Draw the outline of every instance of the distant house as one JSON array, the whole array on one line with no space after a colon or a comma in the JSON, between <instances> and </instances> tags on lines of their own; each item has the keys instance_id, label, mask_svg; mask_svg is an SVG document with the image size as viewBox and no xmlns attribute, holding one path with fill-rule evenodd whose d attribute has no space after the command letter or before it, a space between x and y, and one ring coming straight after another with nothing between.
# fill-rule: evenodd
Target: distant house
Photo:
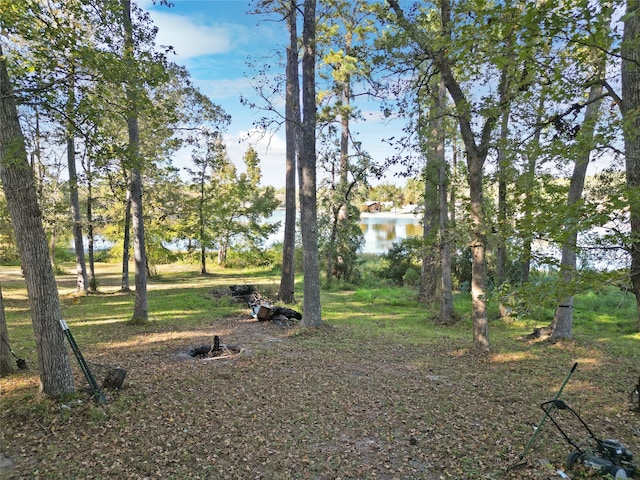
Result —
<instances>
[{"instance_id":1,"label":"distant house","mask_svg":"<svg viewBox=\"0 0 640 480\"><path fill-rule=\"evenodd\" d=\"M364 203L364 211L365 211L369 213L378 213L382 211L383 207L382 203L377 201L368 201Z\"/></svg>"}]
</instances>

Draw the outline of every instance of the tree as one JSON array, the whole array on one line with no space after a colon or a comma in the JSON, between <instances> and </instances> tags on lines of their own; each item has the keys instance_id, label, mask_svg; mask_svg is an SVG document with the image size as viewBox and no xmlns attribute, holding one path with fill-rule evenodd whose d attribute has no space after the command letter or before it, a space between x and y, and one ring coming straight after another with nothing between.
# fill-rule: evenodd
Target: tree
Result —
<instances>
[{"instance_id":1,"label":"tree","mask_svg":"<svg viewBox=\"0 0 640 480\"><path fill-rule=\"evenodd\" d=\"M75 118L74 112L75 108L75 78L74 64L70 65L69 80L67 99L67 127L66 131L67 155L67 162L69 177L69 193L71 213L73 224L73 234L77 277L76 286L77 292L82 292L86 293L88 289L88 283L86 265L84 251L84 246L79 196L78 191L78 178L76 166L75 126L73 121Z\"/></svg>"},{"instance_id":2,"label":"tree","mask_svg":"<svg viewBox=\"0 0 640 480\"><path fill-rule=\"evenodd\" d=\"M485 293L486 285L486 230L484 210L483 173L493 129L504 107L482 110L485 114L479 135L475 133L472 105L458 80L455 70L456 53L443 46L453 44L453 19L451 13L451 4L449 0L441 0L440 5L441 36L439 49L434 49L434 42L429 39L418 26L407 19L403 10L396 0L390 0L389 3L396 15L398 23L417 44L423 53L431 60L438 71L454 103L462 138L466 149L470 200L470 218L472 222L472 237L469 243L472 255L472 283L471 288L473 312L473 332L474 348L479 351L489 351L488 324Z\"/></svg>"},{"instance_id":3,"label":"tree","mask_svg":"<svg viewBox=\"0 0 640 480\"><path fill-rule=\"evenodd\" d=\"M48 255L47 242L34 185L33 173L28 163L24 139L19 121L14 95L8 74L4 54L0 45L0 176L14 227L16 241L18 245L28 293L37 349L42 393L51 397L58 397L74 392L74 381L64 335L59 323L63 318L54 273Z\"/></svg>"},{"instance_id":4,"label":"tree","mask_svg":"<svg viewBox=\"0 0 640 480\"><path fill-rule=\"evenodd\" d=\"M565 239L562 246L562 256L560 265L562 282L561 291L567 292L559 300L552 324L551 339L556 340L563 338L571 338L572 334L573 306L573 292L576 275L579 221L579 202L582 197L587 169L593 148L595 127L602 98L603 87L601 83L597 83L590 88L588 101L580 134L579 151L575 162L568 193L567 205L575 211L565 219L564 229L565 233ZM604 70L604 61L600 70Z\"/></svg>"},{"instance_id":5,"label":"tree","mask_svg":"<svg viewBox=\"0 0 640 480\"><path fill-rule=\"evenodd\" d=\"M360 185L366 185L371 159L356 139L351 121L361 115L352 102L359 94L354 87L371 82L371 64L370 57L371 35L375 30L368 5L364 1L324 0L320 4L323 11L319 16L317 39L320 61L318 66L319 78L327 83L326 89L318 94L321 112L318 118L324 148L320 155L321 165L327 172L326 178L321 178L322 200L320 204L320 220L327 223L327 235L322 235L321 250L327 273L326 279L329 284L336 274L351 281L355 271L357 251L362 242L362 235L359 227L359 211L352 203Z\"/></svg>"},{"instance_id":6,"label":"tree","mask_svg":"<svg viewBox=\"0 0 640 480\"><path fill-rule=\"evenodd\" d=\"M623 40L621 48L622 66L622 99L623 129L625 149L625 160L627 185L629 192L629 204L631 237L629 241L629 248L631 256L631 264L630 273L632 288L636 297L638 312L637 328L640 332L640 185L640 3L634 0L627 0L626 5L627 9L624 18L624 27Z\"/></svg>"},{"instance_id":7,"label":"tree","mask_svg":"<svg viewBox=\"0 0 640 480\"><path fill-rule=\"evenodd\" d=\"M195 218L191 229L201 249L201 266L206 270L205 259L207 250L218 247L218 264L225 265L229 248L235 246L239 248L244 245L251 249L258 249L267 237L279 229L279 224L270 224L267 220L279 203L275 196L274 187L259 187L261 174L257 152L251 146L244 155L246 171L239 173L227 155L222 139L216 135L210 138L207 146L193 157L198 168L192 171L193 211Z\"/></svg>"},{"instance_id":8,"label":"tree","mask_svg":"<svg viewBox=\"0 0 640 480\"><path fill-rule=\"evenodd\" d=\"M200 148L195 148L192 153L192 158L195 168L186 170L191 174L192 179L191 188L195 191L192 200L195 207L188 209L196 214L195 219L195 225L186 230L194 235L200 248L200 254L201 274L207 274L206 260L207 256L207 249L211 247L215 235L209 227L210 219L220 212L214 211L212 203L216 195L223 192L216 191L216 178L224 168L226 152L222 140L217 132L213 133L204 132L205 145Z\"/></svg>"},{"instance_id":9,"label":"tree","mask_svg":"<svg viewBox=\"0 0 640 480\"><path fill-rule=\"evenodd\" d=\"M304 0L303 13L302 100L303 119L302 128L302 148L300 154L300 187L301 227L303 251L304 285L303 315L302 324L306 327L316 327L322 325L318 249L318 236L316 192L316 94L315 73L316 51L316 0Z\"/></svg>"},{"instance_id":10,"label":"tree","mask_svg":"<svg viewBox=\"0 0 640 480\"><path fill-rule=\"evenodd\" d=\"M278 292L278 300L288 303L293 303L295 298L295 255L296 205L296 177L297 159L300 148L300 128L301 124L300 109L299 63L297 29L297 0L291 0L288 5L286 18L289 35L289 44L287 48L286 75L285 110L286 161L285 182L285 214L282 269L280 285Z\"/></svg>"},{"instance_id":11,"label":"tree","mask_svg":"<svg viewBox=\"0 0 640 480\"><path fill-rule=\"evenodd\" d=\"M438 229L440 221L439 208L440 207L438 190L440 186L440 170L445 163L445 152L444 148L445 138L445 130L443 126L446 99L443 85L437 77L434 82L438 82L442 88L432 88L431 90L438 93L434 95L428 113L420 115L418 121L422 147L426 163L423 169L422 176L424 186L423 199L424 210L423 215L423 252L421 266L421 278L418 297L428 305L436 301L440 266L440 249L437 248L439 233Z\"/></svg>"},{"instance_id":12,"label":"tree","mask_svg":"<svg viewBox=\"0 0 640 480\"><path fill-rule=\"evenodd\" d=\"M140 155L140 142L138 121L139 111L139 97L137 81L138 77L134 54L134 42L130 0L122 0L124 41L124 47L123 58L128 68L125 81L125 89L127 100L127 108L126 112L128 136L128 160L131 168L129 184L132 212L131 216L132 220L134 241L135 291L135 297L133 314L130 323L135 324L143 324L148 322L147 271L146 266L147 262L145 247L143 206L142 167L142 159Z\"/></svg>"}]
</instances>

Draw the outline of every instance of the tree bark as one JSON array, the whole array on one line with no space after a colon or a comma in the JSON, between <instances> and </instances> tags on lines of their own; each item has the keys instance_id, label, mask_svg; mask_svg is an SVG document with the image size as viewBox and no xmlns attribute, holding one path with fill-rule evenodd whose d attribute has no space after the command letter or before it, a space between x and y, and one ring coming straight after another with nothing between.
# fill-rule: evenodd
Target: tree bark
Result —
<instances>
[{"instance_id":1,"label":"tree bark","mask_svg":"<svg viewBox=\"0 0 640 480\"><path fill-rule=\"evenodd\" d=\"M631 234L629 247L631 256L631 263L630 274L632 286L636 299L638 315L637 320L637 328L640 332L640 200L636 192L640 189L640 3L636 0L627 0L627 13L624 18L624 32L621 50L622 64L622 81L623 129L625 148L626 176L627 185L631 193L630 202L630 222Z\"/></svg>"},{"instance_id":2,"label":"tree bark","mask_svg":"<svg viewBox=\"0 0 640 480\"><path fill-rule=\"evenodd\" d=\"M304 0L304 6L302 70L303 74L303 126L302 130L301 173L300 195L301 201L301 228L303 248L304 282L303 316L302 323L304 327L316 327L322 325L321 310L318 247L317 207L316 190L316 97L315 74L316 48L316 0Z\"/></svg>"},{"instance_id":3,"label":"tree bark","mask_svg":"<svg viewBox=\"0 0 640 480\"><path fill-rule=\"evenodd\" d=\"M205 216L204 212L205 208L205 185L207 178L206 172L207 166L205 161L201 168L202 168L199 181L200 181L200 196L198 204L198 215L199 229L200 247L201 275L207 275L206 258L206 253L207 243L205 237L206 233Z\"/></svg>"},{"instance_id":4,"label":"tree bark","mask_svg":"<svg viewBox=\"0 0 640 480\"><path fill-rule=\"evenodd\" d=\"M76 167L75 140L75 126L72 120L74 118L75 98L75 87L74 78L75 72L72 70L69 75L69 89L67 103L67 156L69 179L69 186L70 204L73 226L72 230L73 234L76 264L76 272L77 276L76 285L76 291L86 293L88 289L87 272L85 258L81 216L78 189L78 177Z\"/></svg>"},{"instance_id":5,"label":"tree bark","mask_svg":"<svg viewBox=\"0 0 640 480\"><path fill-rule=\"evenodd\" d=\"M499 286L505 283L507 279L507 249L506 240L509 236L509 230L507 226L508 220L507 178L508 174L509 160L507 153L508 127L510 113L508 109L503 114L500 133L500 145L498 153L498 217L497 236L496 259L496 285ZM502 301L500 301L499 310L501 318L507 317L508 313Z\"/></svg>"},{"instance_id":6,"label":"tree bark","mask_svg":"<svg viewBox=\"0 0 640 480\"><path fill-rule=\"evenodd\" d=\"M94 242L93 217L93 183L91 162L92 162L90 149L87 155L87 160L85 168L85 172L87 180L87 204L86 208L87 224L87 234L88 248L87 248L89 268L88 277L88 285L89 291L96 292L98 285L95 273Z\"/></svg>"},{"instance_id":7,"label":"tree bark","mask_svg":"<svg viewBox=\"0 0 640 480\"><path fill-rule=\"evenodd\" d=\"M446 323L452 323L453 319L453 292L452 269L451 253L452 249L451 242L451 236L449 230L449 222L447 201L448 197L447 184L447 167L444 148L445 142L444 122L440 119L439 134L439 146L436 153L438 160L438 209L439 217L438 221L440 256L440 292L441 298L440 321ZM438 84L438 114L442 119L445 113L446 93L446 87L441 79Z\"/></svg>"},{"instance_id":8,"label":"tree bark","mask_svg":"<svg viewBox=\"0 0 640 480\"><path fill-rule=\"evenodd\" d=\"M123 223L123 242L122 265L121 291L126 292L130 291L129 271L130 247L131 217L131 195L130 178L127 181L127 186L124 210L125 217Z\"/></svg>"},{"instance_id":9,"label":"tree bark","mask_svg":"<svg viewBox=\"0 0 640 480\"><path fill-rule=\"evenodd\" d=\"M448 192L447 191L447 167L445 162L440 165L438 190L439 198L439 219L440 241L441 269L441 294L442 298L441 302L440 321L447 323L453 323L453 288L451 250L452 252L451 237L449 229L449 223L447 203Z\"/></svg>"},{"instance_id":10,"label":"tree bark","mask_svg":"<svg viewBox=\"0 0 640 480\"><path fill-rule=\"evenodd\" d=\"M572 337L573 302L573 283L576 276L577 242L578 232L576 213L572 213L565 222L564 229L565 236L562 248L560 271L561 291L568 292L559 299L552 324L551 340L555 341L559 339ZM593 139L601 100L596 100L602 96L603 84L594 84L590 89L585 115L578 139L581 150L577 156L569 187L567 205L571 208L581 200L588 166L593 146ZM601 72L604 76L604 61L601 65Z\"/></svg>"},{"instance_id":11,"label":"tree bark","mask_svg":"<svg viewBox=\"0 0 640 480\"><path fill-rule=\"evenodd\" d=\"M5 376L11 374L13 371L8 330L6 321L4 305L1 288L0 289L0 376Z\"/></svg>"},{"instance_id":12,"label":"tree bark","mask_svg":"<svg viewBox=\"0 0 640 480\"><path fill-rule=\"evenodd\" d=\"M425 142L426 164L423 172L424 190L423 238L424 246L421 265L421 281L418 296L421 301L428 305L438 300L438 280L440 276L439 254L440 250L437 246L437 242L439 222L439 202L438 191L440 167L445 160L444 155L443 105L446 97L438 95L438 99L433 103L433 108L429 108L429 117L423 130L427 130ZM437 85L443 85L441 81Z\"/></svg>"},{"instance_id":13,"label":"tree bark","mask_svg":"<svg viewBox=\"0 0 640 480\"><path fill-rule=\"evenodd\" d=\"M59 323L63 317L54 274L48 253L46 237L42 223L42 217L37 198L33 173L29 165L15 101L1 47L0 48L0 176L14 229L15 236L19 251L27 288L38 356L38 365L40 373L41 391L46 396L57 397L74 392L74 381L64 335Z\"/></svg>"},{"instance_id":14,"label":"tree bark","mask_svg":"<svg viewBox=\"0 0 640 480\"><path fill-rule=\"evenodd\" d=\"M285 202L285 217L283 247L283 261L280 285L278 293L278 300L290 304L295 301L295 248L296 210L296 167L299 141L300 119L298 64L297 24L297 0L292 0L288 11L287 24L290 38L290 42L287 51L286 84L286 101L285 112L286 122L285 126L286 142Z\"/></svg>"},{"instance_id":15,"label":"tree bark","mask_svg":"<svg viewBox=\"0 0 640 480\"><path fill-rule=\"evenodd\" d=\"M135 324L143 324L148 322L147 276L143 209L142 162L140 151L140 141L139 136L137 94L133 79L127 79L125 86L128 107L127 114L128 140L128 153L131 166L130 176L131 208L134 243L135 291L134 311L130 323ZM124 60L131 67L135 61L133 55L134 47L130 0L122 0L125 40ZM134 68L129 68L130 75L134 73Z\"/></svg>"},{"instance_id":16,"label":"tree bark","mask_svg":"<svg viewBox=\"0 0 640 480\"><path fill-rule=\"evenodd\" d=\"M438 61L446 87L456 106L461 134L467 153L468 180L470 199L470 217L473 227L472 238L469 244L472 256L472 276L471 287L473 318L473 341L475 350L485 352L490 350L488 331L488 322L485 297L486 283L486 265L485 250L486 246L485 225L483 201L483 170L488 151L488 144L491 132L497 120L496 115L486 118L482 130L480 144L476 144L475 135L472 128L471 114L468 101L454 76L450 66L444 58ZM449 1L443 1L443 5L448 6ZM443 20L449 15L443 15Z\"/></svg>"}]
</instances>

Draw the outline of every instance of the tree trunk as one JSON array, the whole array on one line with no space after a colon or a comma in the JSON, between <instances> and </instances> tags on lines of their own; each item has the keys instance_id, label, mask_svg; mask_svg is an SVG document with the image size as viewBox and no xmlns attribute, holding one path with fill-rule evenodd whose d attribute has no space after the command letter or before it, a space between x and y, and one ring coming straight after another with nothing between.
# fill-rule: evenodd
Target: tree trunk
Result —
<instances>
[{"instance_id":1,"label":"tree trunk","mask_svg":"<svg viewBox=\"0 0 640 480\"><path fill-rule=\"evenodd\" d=\"M10 374L13 372L11 351L10 350L10 345L7 326L6 322L4 305L1 288L0 289L0 376L5 376Z\"/></svg>"},{"instance_id":2,"label":"tree trunk","mask_svg":"<svg viewBox=\"0 0 640 480\"><path fill-rule=\"evenodd\" d=\"M561 279L561 292L568 292L559 300L552 324L551 340L554 341L559 339L572 337L573 302L573 289L572 284L576 276L577 239L578 235L576 214L572 213L566 221L564 226L565 238L563 243L560 269ZM601 100L595 100L601 97L603 88L601 84L594 84L590 89L585 115L578 139L581 150L577 156L570 183L567 203L570 208L581 200L588 166L593 145L593 138ZM604 74L604 62L601 66L601 73Z\"/></svg>"},{"instance_id":3,"label":"tree trunk","mask_svg":"<svg viewBox=\"0 0 640 480\"><path fill-rule=\"evenodd\" d=\"M486 119L482 130L480 147L476 145L475 135L473 132L468 103L448 64L441 59L441 71L446 87L454 101L459 118L460 131L466 148L470 199L470 217L473 228L471 240L469 244L472 256L472 278L471 287L473 318L473 341L475 350L485 352L490 351L488 332L488 323L485 294L486 286L486 265L485 250L486 246L485 225L483 202L483 167L488 151L488 143L492 129L496 121L496 117L490 117ZM442 3L448 5L446 1Z\"/></svg>"},{"instance_id":4,"label":"tree trunk","mask_svg":"<svg viewBox=\"0 0 640 480\"><path fill-rule=\"evenodd\" d=\"M419 293L419 299L426 304L431 304L438 300L438 289L441 265L439 255L441 250L437 247L438 237L438 228L440 222L438 188L440 180L440 168L445 163L444 139L444 104L446 100L446 91L443 84L440 80L437 84L438 96L434 103L433 108L429 108L430 119L428 119L426 145L426 156L427 160L423 175L424 183L424 203L423 234L424 250L421 267L421 279Z\"/></svg>"},{"instance_id":5,"label":"tree trunk","mask_svg":"<svg viewBox=\"0 0 640 480\"><path fill-rule=\"evenodd\" d=\"M497 236L496 259L496 287L504 284L507 279L507 275L506 270L508 261L506 240L509 236L509 230L507 226L508 220L507 182L509 159L507 154L508 127L510 114L508 108L503 114L500 135L500 145L498 153L498 217ZM500 317L505 319L508 315L507 310L501 300L499 306Z\"/></svg>"},{"instance_id":6,"label":"tree trunk","mask_svg":"<svg viewBox=\"0 0 640 480\"><path fill-rule=\"evenodd\" d=\"M314 327L322 325L321 310L319 269L318 252L318 239L316 185L316 96L315 78L316 42L315 36L316 24L316 0L304 0L303 49L302 68L303 82L303 121L302 136L300 197L301 201L301 228L303 248L304 287L303 314L302 324L306 327Z\"/></svg>"},{"instance_id":7,"label":"tree trunk","mask_svg":"<svg viewBox=\"0 0 640 480\"><path fill-rule=\"evenodd\" d=\"M131 179L130 183L131 197L131 207L134 242L135 292L134 310L130 323L135 324L143 324L148 322L147 278L143 208L142 166L139 136L137 94L134 87L131 83L136 79L127 79L125 85L127 101L128 153L131 164ZM135 61L133 54L134 50L133 31L131 16L131 5L130 0L122 0L125 39L124 40L125 47L124 56L125 62L131 67ZM134 69L128 68L129 72L133 75Z\"/></svg>"},{"instance_id":8,"label":"tree trunk","mask_svg":"<svg viewBox=\"0 0 640 480\"><path fill-rule=\"evenodd\" d=\"M295 240L296 218L296 160L298 152L298 140L300 125L300 118L298 64L297 24L297 0L292 0L288 12L287 23L290 39L290 43L287 50L286 85L286 125L286 161L285 184L285 215L283 249L283 260L281 278L278 294L278 300L290 304L294 302L295 282Z\"/></svg>"},{"instance_id":9,"label":"tree trunk","mask_svg":"<svg viewBox=\"0 0 640 480\"><path fill-rule=\"evenodd\" d=\"M207 275L206 260L206 247L202 241L200 248L201 266L201 272L199 272L203 275Z\"/></svg>"},{"instance_id":10,"label":"tree trunk","mask_svg":"<svg viewBox=\"0 0 640 480\"><path fill-rule=\"evenodd\" d=\"M482 177L484 159L473 150L467 151L468 161L470 196L470 215L473 226L472 238L470 244L472 259L472 276L471 289L473 313L473 329L474 349L481 351L489 351L488 324L485 295L486 287L486 263L485 256L486 240L484 232L483 187Z\"/></svg>"},{"instance_id":11,"label":"tree trunk","mask_svg":"<svg viewBox=\"0 0 640 480\"><path fill-rule=\"evenodd\" d=\"M640 187L640 3L636 0L627 0L627 13L624 18L624 31L621 51L622 65L622 80L623 128L625 147L626 177L628 189L632 192L637 192ZM640 202L635 194L630 197L630 226L631 230L630 243L631 265L630 274L632 287L636 297L638 314L637 321L637 328L640 332Z\"/></svg>"},{"instance_id":12,"label":"tree trunk","mask_svg":"<svg viewBox=\"0 0 640 480\"><path fill-rule=\"evenodd\" d=\"M126 292L130 292L129 273L130 234L131 230L131 193L130 180L128 180L125 202L125 214L123 232L123 242L122 265L121 291Z\"/></svg>"},{"instance_id":13,"label":"tree trunk","mask_svg":"<svg viewBox=\"0 0 640 480\"><path fill-rule=\"evenodd\" d=\"M89 262L89 290L93 292L97 291L98 284L95 274L94 242L93 219L92 211L93 211L92 181L91 158L91 152L88 153L85 171L87 179L87 205L86 209L87 221L88 260Z\"/></svg>"},{"instance_id":14,"label":"tree trunk","mask_svg":"<svg viewBox=\"0 0 640 480\"><path fill-rule=\"evenodd\" d=\"M532 245L533 237L531 232L527 230L532 223L535 204L534 190L536 175L536 169L539 153L542 128L537 128L534 136L528 148L528 158L526 171L524 173L525 179L523 224L524 230L522 255L520 260L521 266L521 284L523 285L529 282L532 256ZM545 103L545 96L544 91L539 100L536 116L535 125L541 125L541 121Z\"/></svg>"},{"instance_id":15,"label":"tree trunk","mask_svg":"<svg viewBox=\"0 0 640 480\"><path fill-rule=\"evenodd\" d=\"M438 190L439 198L439 212L440 216L439 221L441 261L441 291L442 299L441 304L440 321L447 323L453 323L453 291L451 249L451 235L449 231L449 223L447 203L447 167L445 162L440 165Z\"/></svg>"},{"instance_id":16,"label":"tree trunk","mask_svg":"<svg viewBox=\"0 0 640 480\"><path fill-rule=\"evenodd\" d=\"M447 167L445 155L445 138L444 121L446 97L447 92L444 83L441 78L438 85L438 103L437 108L440 119L438 129L439 140L436 154L438 161L438 183L437 187L438 199L438 209L439 216L438 221L440 256L440 292L441 298L440 321L446 323L453 323L453 288L451 252L451 236L449 230L449 221L447 203L448 196L447 185Z\"/></svg>"},{"instance_id":17,"label":"tree trunk","mask_svg":"<svg viewBox=\"0 0 640 480\"><path fill-rule=\"evenodd\" d=\"M79 197L78 190L78 179L76 167L75 140L75 127L73 123L75 103L75 87L74 78L75 72L71 71L69 75L70 83L69 87L67 111L67 155L69 179L69 184L70 206L73 224L73 234L76 264L77 281L76 282L76 291L86 293L88 289L87 275L85 258Z\"/></svg>"},{"instance_id":18,"label":"tree trunk","mask_svg":"<svg viewBox=\"0 0 640 480\"><path fill-rule=\"evenodd\" d=\"M48 254L47 243L35 189L33 173L29 165L23 136L18 118L18 114L2 50L0 46L0 175L12 221L16 240L19 250L29 298L31 315L35 336L42 393L51 397L57 397L74 392L74 381L64 335L60 323L63 317L53 270Z\"/></svg>"},{"instance_id":19,"label":"tree trunk","mask_svg":"<svg viewBox=\"0 0 640 480\"><path fill-rule=\"evenodd\" d=\"M471 287L473 314L473 341L475 351L489 352L488 324L485 297L486 275L485 250L485 223L483 205L483 168L487 155L492 131L501 113L498 109L488 111L480 128L479 139L477 144L471 105L456 78L451 61L446 54L446 49L431 51L432 45L423 45L424 52L432 60L439 71L445 86L455 105L461 135L466 149L470 198L470 217L473 227L470 244L472 256L472 283ZM422 31L407 21L397 0L387 0L402 24L413 37L418 44L423 37ZM451 0L441 0L440 7L443 37L451 37ZM502 91L501 84L498 91Z\"/></svg>"},{"instance_id":20,"label":"tree trunk","mask_svg":"<svg viewBox=\"0 0 640 480\"><path fill-rule=\"evenodd\" d=\"M203 275L207 274L206 261L206 251L207 243L205 238L206 230L204 210L205 206L205 194L206 172L206 164L203 165L200 177L200 196L198 206L199 235L200 239L200 246L201 274Z\"/></svg>"}]
</instances>

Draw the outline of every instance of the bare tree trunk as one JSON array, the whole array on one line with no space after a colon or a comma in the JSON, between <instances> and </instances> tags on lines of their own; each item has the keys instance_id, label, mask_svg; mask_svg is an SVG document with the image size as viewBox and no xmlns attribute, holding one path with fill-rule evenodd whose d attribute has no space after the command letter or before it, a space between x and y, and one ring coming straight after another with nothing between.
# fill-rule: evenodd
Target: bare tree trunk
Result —
<instances>
[{"instance_id":1,"label":"bare tree trunk","mask_svg":"<svg viewBox=\"0 0 640 480\"><path fill-rule=\"evenodd\" d=\"M467 101L448 64L443 61L441 69L445 84L458 110L460 130L467 152L468 179L470 198L470 216L473 227L472 236L469 245L472 257L472 278L471 287L473 318L473 334L474 350L485 352L490 351L488 332L488 323L485 294L486 288L486 261L485 252L486 246L485 223L483 201L483 169L488 151L488 142L497 117L488 117L482 129L480 146L477 145L471 124L470 113L467 108ZM448 5L448 0L442 3ZM449 18L447 13L443 18Z\"/></svg>"},{"instance_id":2,"label":"bare tree trunk","mask_svg":"<svg viewBox=\"0 0 640 480\"><path fill-rule=\"evenodd\" d=\"M278 300L287 303L292 303L296 300L294 296L295 288L295 240L296 218L296 160L298 152L300 123L300 111L298 67L297 20L297 0L291 0L290 7L288 12L287 23L290 39L290 43L287 49L286 87L286 154L285 191L285 217L283 247L283 261L281 279L278 294Z\"/></svg>"},{"instance_id":3,"label":"bare tree trunk","mask_svg":"<svg viewBox=\"0 0 640 480\"><path fill-rule=\"evenodd\" d=\"M58 397L74 392L74 381L64 335L60 323L63 317L53 270L48 254L47 243L36 193L33 173L29 165L23 136L18 118L18 114L2 50L0 46L0 176L14 229L15 237L19 250L29 298L31 315L35 336L42 393L51 397Z\"/></svg>"},{"instance_id":4,"label":"bare tree trunk","mask_svg":"<svg viewBox=\"0 0 640 480\"><path fill-rule=\"evenodd\" d=\"M78 177L76 167L75 140L75 127L73 123L75 102L75 87L74 78L75 72L71 71L69 75L70 83L69 87L67 111L68 120L67 129L67 156L69 179L70 206L73 224L73 233L77 275L76 288L77 292L87 292L88 286L85 258L81 216L78 189Z\"/></svg>"},{"instance_id":5,"label":"bare tree trunk","mask_svg":"<svg viewBox=\"0 0 640 480\"><path fill-rule=\"evenodd\" d=\"M131 195L130 180L128 180L125 202L125 213L123 233L123 242L122 265L121 291L126 292L130 292L129 273L129 263L130 243L131 221Z\"/></svg>"},{"instance_id":6,"label":"bare tree trunk","mask_svg":"<svg viewBox=\"0 0 640 480\"><path fill-rule=\"evenodd\" d=\"M199 272L203 275L207 275L206 260L206 247L203 241L200 246L201 267L201 272Z\"/></svg>"},{"instance_id":7,"label":"bare tree trunk","mask_svg":"<svg viewBox=\"0 0 640 480\"><path fill-rule=\"evenodd\" d=\"M441 263L441 292L442 298L441 305L440 320L445 323L453 323L453 283L452 279L451 242L451 236L449 230L449 224L447 204L447 167L445 162L440 165L439 178L439 186L438 190L439 196L439 212L440 216L439 220Z\"/></svg>"},{"instance_id":8,"label":"bare tree trunk","mask_svg":"<svg viewBox=\"0 0 640 480\"><path fill-rule=\"evenodd\" d=\"M627 0L627 10L624 19L624 31L621 51L622 65L622 99L624 123L623 128L625 147L626 175L627 185L631 191L637 191L640 187L640 114L637 114L640 110L640 3L636 0ZM638 314L637 323L637 330L640 331L640 203L633 196L630 202L630 212L631 238L630 243L631 265L630 274L632 286L636 298Z\"/></svg>"},{"instance_id":9,"label":"bare tree trunk","mask_svg":"<svg viewBox=\"0 0 640 480\"><path fill-rule=\"evenodd\" d=\"M506 240L509 236L508 221L507 180L509 163L509 159L507 153L508 127L510 114L508 109L503 113L500 134L500 147L498 153L498 217L497 236L496 259L496 285L501 286L507 279L507 275L506 271L508 262ZM501 318L507 317L508 313L501 300L499 310Z\"/></svg>"},{"instance_id":10,"label":"bare tree trunk","mask_svg":"<svg viewBox=\"0 0 640 480\"><path fill-rule=\"evenodd\" d=\"M439 300L438 291L440 272L440 250L437 246L440 220L438 189L440 178L440 170L445 161L444 142L444 104L446 100L446 91L441 80L437 83L438 96L434 103L433 108L429 108L430 116L427 123L426 154L427 162L423 173L424 185L424 203L423 234L424 250L421 267L421 279L419 293L419 299L427 305Z\"/></svg>"},{"instance_id":11,"label":"bare tree trunk","mask_svg":"<svg viewBox=\"0 0 640 480\"><path fill-rule=\"evenodd\" d=\"M4 305L1 288L0 289L0 376L5 376L11 374L13 371L8 331L6 321Z\"/></svg>"},{"instance_id":12,"label":"bare tree trunk","mask_svg":"<svg viewBox=\"0 0 640 480\"><path fill-rule=\"evenodd\" d=\"M574 215L570 215L565 221L564 229L565 233L565 239L563 244L560 269L561 279L561 290L567 293L559 300L552 324L551 339L572 338L573 298L572 284L576 275L576 267L578 226ZM573 206L581 200L588 166L593 145L593 140L595 128L601 101L596 99L601 97L603 88L601 84L594 84L590 89L585 115L578 139L581 146L581 150L576 159L570 183L567 203L569 207ZM604 75L604 62L601 66Z\"/></svg>"},{"instance_id":13,"label":"bare tree trunk","mask_svg":"<svg viewBox=\"0 0 640 480\"><path fill-rule=\"evenodd\" d=\"M207 274L206 261L206 251L207 243L205 237L206 231L204 210L205 198L206 168L204 165L200 177L200 197L198 205L198 216L199 226L200 246L201 274Z\"/></svg>"},{"instance_id":14,"label":"bare tree trunk","mask_svg":"<svg viewBox=\"0 0 640 480\"><path fill-rule=\"evenodd\" d=\"M301 227L303 247L304 283L303 317L302 324L306 327L316 327L322 325L321 310L318 247L317 207L316 192L316 88L315 84L316 22L316 0L304 0L303 47L302 67L303 75L303 121L302 136L300 196L301 200Z\"/></svg>"},{"instance_id":15,"label":"bare tree trunk","mask_svg":"<svg viewBox=\"0 0 640 480\"><path fill-rule=\"evenodd\" d=\"M141 175L142 161L140 154L137 95L133 86L126 83L126 93L128 106L127 113L128 135L129 142L128 149L129 159L131 163L131 177L130 188L131 192L132 220L134 240L135 291L134 311L130 323L135 324L143 324L148 322L148 308L146 258L144 231L142 173ZM133 31L131 16L131 5L130 0L122 0L124 18L125 46L124 59L130 66L134 63L133 50L134 52ZM133 68L128 69L133 75ZM135 80L127 79L127 83Z\"/></svg>"},{"instance_id":16,"label":"bare tree trunk","mask_svg":"<svg viewBox=\"0 0 640 480\"><path fill-rule=\"evenodd\" d=\"M132 197L132 212L134 243L135 286L135 297L133 314L131 319L131 323L136 324L143 324L148 322L147 278L146 259L144 236L144 228L142 208L142 183L140 171L133 168L131 185Z\"/></svg>"},{"instance_id":17,"label":"bare tree trunk","mask_svg":"<svg viewBox=\"0 0 640 480\"><path fill-rule=\"evenodd\" d=\"M447 167L445 155L445 139L444 118L446 107L446 97L447 93L445 83L440 79L438 86L438 98L437 109L439 118L437 127L438 143L435 154L438 161L438 182L437 186L438 200L438 219L440 262L440 292L441 298L440 321L450 324L453 320L453 287L451 254L452 250L447 203L448 196L447 185Z\"/></svg>"},{"instance_id":18,"label":"bare tree trunk","mask_svg":"<svg viewBox=\"0 0 640 480\"><path fill-rule=\"evenodd\" d=\"M87 179L87 205L86 209L87 221L87 238L88 244L89 278L88 282L89 290L93 292L97 291L97 281L95 273L94 242L93 219L93 206L92 185L91 152L88 153L85 171Z\"/></svg>"},{"instance_id":19,"label":"bare tree trunk","mask_svg":"<svg viewBox=\"0 0 640 480\"><path fill-rule=\"evenodd\" d=\"M218 265L224 266L226 262L229 238L225 238L220 241L220 243L218 251Z\"/></svg>"}]
</instances>

